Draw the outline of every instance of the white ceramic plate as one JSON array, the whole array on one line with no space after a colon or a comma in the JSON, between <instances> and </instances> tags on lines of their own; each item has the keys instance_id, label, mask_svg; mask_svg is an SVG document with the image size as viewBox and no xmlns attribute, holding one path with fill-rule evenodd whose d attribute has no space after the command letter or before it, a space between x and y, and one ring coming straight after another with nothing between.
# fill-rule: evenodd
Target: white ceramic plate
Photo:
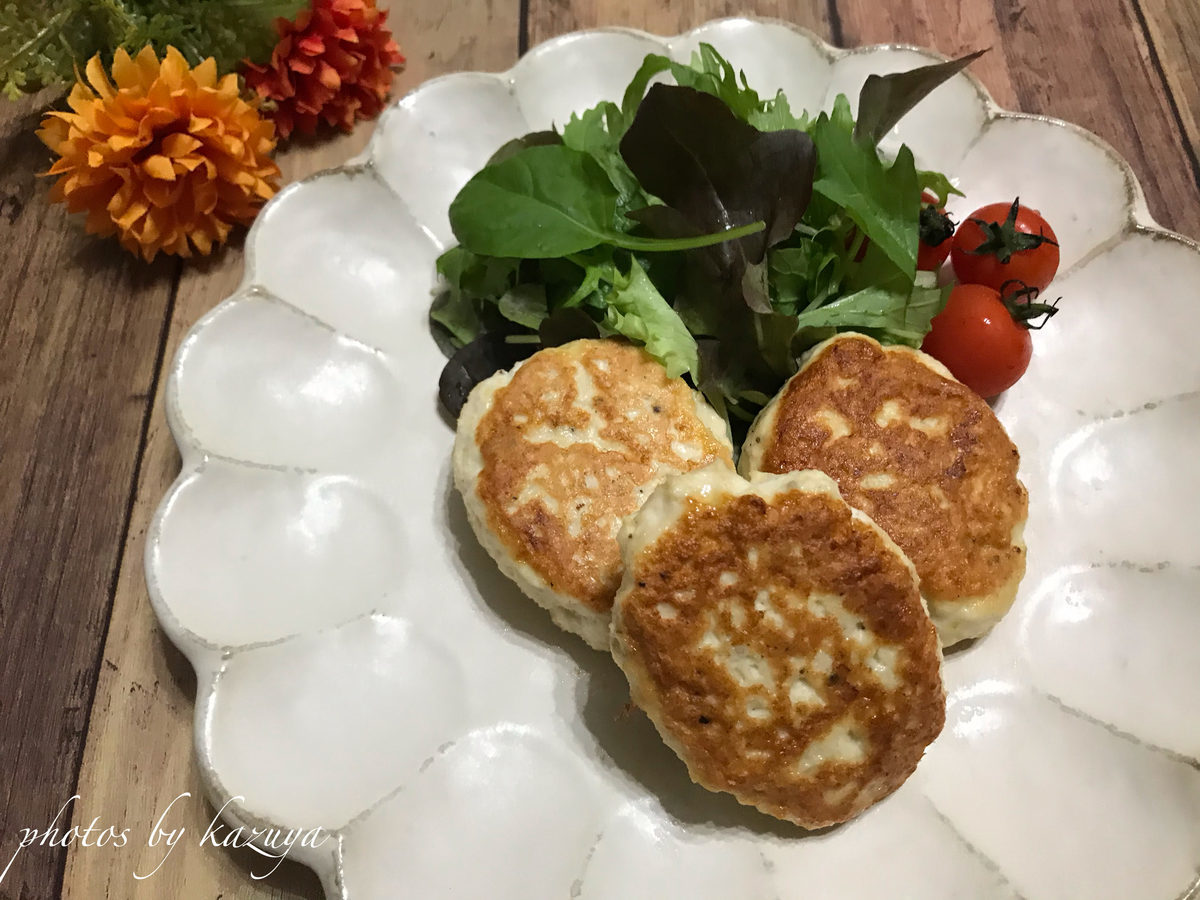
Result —
<instances>
[{"instance_id":1,"label":"white ceramic plate","mask_svg":"<svg viewBox=\"0 0 1200 900\"><path fill-rule=\"evenodd\" d=\"M349 900L452 897L524 900L852 900L856 898L1170 900L1200 894L1200 539L1200 356L1195 323L1200 304L1200 251L1154 225L1131 169L1097 138L1063 122L1000 111L971 77L955 77L903 121L888 140L909 142L922 165L950 172L968 196L950 211L1017 195L1046 214L1061 238L1063 314L1038 335L1032 369L997 409L1020 448L1030 496L1029 571L1015 608L987 639L947 660L948 724L913 778L895 795L846 826L808 836L695 786L641 715L622 712L628 692L612 661L560 632L501 576L473 539L448 474L452 431L438 413L435 383L443 361L425 324L437 254L451 243L447 203L501 142L619 94L646 52L686 59L701 40L715 44L762 93L784 87L796 109L828 106L838 91L854 97L867 74L910 68L933 55L903 46L840 51L785 23L731 19L668 40L622 29L576 33L540 45L506 74L457 74L431 81L390 108L360 161L286 188L262 214L249 237L244 286L194 327L171 370L167 411L184 463L148 537L147 579L161 625L197 669L196 749L213 799L237 823L331 830L335 838L299 856L321 873L329 896Z\"/></svg>"}]
</instances>

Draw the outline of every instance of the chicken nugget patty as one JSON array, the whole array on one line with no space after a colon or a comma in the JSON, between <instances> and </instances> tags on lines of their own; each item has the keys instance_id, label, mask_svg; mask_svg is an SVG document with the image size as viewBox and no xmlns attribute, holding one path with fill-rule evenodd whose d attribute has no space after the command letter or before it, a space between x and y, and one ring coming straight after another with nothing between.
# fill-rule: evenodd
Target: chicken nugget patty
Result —
<instances>
[{"instance_id":1,"label":"chicken nugget patty","mask_svg":"<svg viewBox=\"0 0 1200 900\"><path fill-rule=\"evenodd\" d=\"M879 527L841 499L833 480L816 471L760 476L750 483L718 466L668 478L621 530L626 573L613 608L613 655L628 678L634 702L647 713L666 742L686 764L693 781L713 791L724 791L770 815L812 828L843 822L894 791L907 779L943 726L945 716L939 641L923 605L911 563Z\"/></svg>"},{"instance_id":2,"label":"chicken nugget patty","mask_svg":"<svg viewBox=\"0 0 1200 900\"><path fill-rule=\"evenodd\" d=\"M799 370L757 418L746 439L738 469L744 473L819 469L834 478L845 500L869 514L912 559L921 580L921 590L945 647L984 634L1010 609L1026 566L1023 532L1028 506L1026 490L1017 477L1019 453L987 403L956 379L932 357L907 347L883 347L870 337L844 333L816 347Z\"/></svg>"},{"instance_id":3,"label":"chicken nugget patty","mask_svg":"<svg viewBox=\"0 0 1200 900\"><path fill-rule=\"evenodd\" d=\"M475 387L459 417L453 459L454 476L476 535L503 572L549 612L559 627L582 636L592 647L607 649L611 602L622 576L617 536L622 518L637 508L662 476L719 461L732 470L731 445L721 418L679 378L669 378L662 366L642 349L616 340L582 340L540 351L508 371L498 373Z\"/></svg>"}]
</instances>

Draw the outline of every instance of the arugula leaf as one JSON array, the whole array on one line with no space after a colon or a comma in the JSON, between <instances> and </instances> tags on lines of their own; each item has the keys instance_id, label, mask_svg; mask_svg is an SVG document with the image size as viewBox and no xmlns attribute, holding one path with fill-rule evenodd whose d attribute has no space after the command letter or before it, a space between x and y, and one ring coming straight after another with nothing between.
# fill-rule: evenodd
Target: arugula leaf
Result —
<instances>
[{"instance_id":1,"label":"arugula leaf","mask_svg":"<svg viewBox=\"0 0 1200 900\"><path fill-rule=\"evenodd\" d=\"M648 54L645 58L626 89L621 102L621 110L626 127L632 121L646 93L651 79L658 75L671 69L678 64L666 56L658 54Z\"/></svg>"},{"instance_id":2,"label":"arugula leaf","mask_svg":"<svg viewBox=\"0 0 1200 900\"><path fill-rule=\"evenodd\" d=\"M626 121L621 111L615 104L605 101L581 114L573 114L563 130L562 141L570 148L584 152L591 156L607 174L611 183L618 193L617 212L618 218L631 209L649 202L648 197L619 154L619 142L626 129Z\"/></svg>"},{"instance_id":3,"label":"arugula leaf","mask_svg":"<svg viewBox=\"0 0 1200 900\"><path fill-rule=\"evenodd\" d=\"M719 244L764 230L760 221L691 238L669 240L635 237L615 230L613 225L618 196L606 173L590 155L563 145L531 147L482 170L469 180L450 205L449 219L460 245L475 253L490 256L542 259L565 256L607 243L628 249L665 252Z\"/></svg>"},{"instance_id":4,"label":"arugula leaf","mask_svg":"<svg viewBox=\"0 0 1200 900\"><path fill-rule=\"evenodd\" d=\"M692 56L690 65L672 64L671 71L678 85L691 88L719 99L738 117L744 121L760 110L761 102L758 94L747 84L744 72L739 72L709 44L703 42Z\"/></svg>"},{"instance_id":5,"label":"arugula leaf","mask_svg":"<svg viewBox=\"0 0 1200 900\"><path fill-rule=\"evenodd\" d=\"M944 206L951 195L964 196L963 192L956 188L944 174L938 172L921 170L917 172L919 186L922 192L928 191L936 197L938 206Z\"/></svg>"},{"instance_id":6,"label":"arugula leaf","mask_svg":"<svg viewBox=\"0 0 1200 900\"><path fill-rule=\"evenodd\" d=\"M910 282L916 270L920 189L911 150L903 145L891 166L885 165L874 148L856 141L847 125L849 105L844 96L838 96L832 114L822 114L813 124L810 133L816 147L817 177L813 190L844 210L871 242L883 250L887 257Z\"/></svg>"},{"instance_id":7,"label":"arugula leaf","mask_svg":"<svg viewBox=\"0 0 1200 900\"><path fill-rule=\"evenodd\" d=\"M593 294L599 290L603 270L600 266L584 264L584 277L574 291L560 304L559 309L565 309L577 307Z\"/></svg>"},{"instance_id":8,"label":"arugula leaf","mask_svg":"<svg viewBox=\"0 0 1200 900\"><path fill-rule=\"evenodd\" d=\"M793 314L822 305L838 292L846 273L845 252L832 249L833 241L843 241L838 232L827 229L813 237L807 238L795 244L773 249L768 256L771 285L774 289L773 308L780 313Z\"/></svg>"},{"instance_id":9,"label":"arugula leaf","mask_svg":"<svg viewBox=\"0 0 1200 900\"><path fill-rule=\"evenodd\" d=\"M740 118L763 131L790 129L805 130L808 117L793 115L786 97L780 90L775 97L763 100L748 84L744 72L735 69L711 44L702 43L693 54L689 64L678 63L663 55L651 54L646 57L624 94L621 109L626 124L632 121L653 77L669 71L678 85L688 87L719 98Z\"/></svg>"},{"instance_id":10,"label":"arugula leaf","mask_svg":"<svg viewBox=\"0 0 1200 900\"><path fill-rule=\"evenodd\" d=\"M905 294L877 287L869 287L840 298L825 306L803 313L796 318L799 327L824 327L866 329L879 332L891 343L901 343L918 348L929 328L929 323L945 306L950 287L914 286L911 292Z\"/></svg>"},{"instance_id":11,"label":"arugula leaf","mask_svg":"<svg viewBox=\"0 0 1200 900\"><path fill-rule=\"evenodd\" d=\"M914 107L934 90L986 52L986 49L947 62L929 65L907 71L885 75L869 75L861 88L857 122L854 135L856 139L875 145Z\"/></svg>"},{"instance_id":12,"label":"arugula leaf","mask_svg":"<svg viewBox=\"0 0 1200 900\"><path fill-rule=\"evenodd\" d=\"M636 258L631 258L631 266L628 275L613 270L612 290L608 294L604 326L643 345L650 354L662 363L671 377L676 377L686 372L699 375L699 360L696 342L680 318L658 291Z\"/></svg>"},{"instance_id":13,"label":"arugula leaf","mask_svg":"<svg viewBox=\"0 0 1200 900\"><path fill-rule=\"evenodd\" d=\"M807 130L810 123L808 116L802 111L799 117L793 114L786 97L780 89L775 98L765 101L746 117L748 123L762 131L770 131L786 129Z\"/></svg>"},{"instance_id":14,"label":"arugula leaf","mask_svg":"<svg viewBox=\"0 0 1200 900\"><path fill-rule=\"evenodd\" d=\"M903 325L901 329L889 328L886 337L896 342L919 349L931 326L932 319L943 311L953 289L953 283L939 286L935 275L931 273L921 273L909 296L903 312Z\"/></svg>"}]
</instances>

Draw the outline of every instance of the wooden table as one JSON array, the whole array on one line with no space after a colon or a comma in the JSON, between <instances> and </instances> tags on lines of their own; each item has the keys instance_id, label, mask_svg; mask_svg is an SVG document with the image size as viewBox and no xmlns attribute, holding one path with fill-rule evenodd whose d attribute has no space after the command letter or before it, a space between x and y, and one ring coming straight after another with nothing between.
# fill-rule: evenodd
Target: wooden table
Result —
<instances>
[{"instance_id":1,"label":"wooden table","mask_svg":"<svg viewBox=\"0 0 1200 900\"><path fill-rule=\"evenodd\" d=\"M243 266L237 245L199 264L161 258L147 267L108 243L91 240L46 200L47 182L35 178L49 158L32 133L47 96L0 108L0 518L0 872L16 849L21 828L46 828L73 793L81 796L58 821L130 827L132 837L125 848L28 847L0 885L0 898L196 898L321 897L318 881L300 866L285 867L265 882L250 881L247 856L181 841L153 878L137 881L131 876L153 870L165 853L145 841L159 814L181 793L169 819L197 836L214 814L200 794L191 745L194 678L187 663L161 635L150 610L143 577L143 539L154 509L180 466L163 414L163 373L188 327L232 290ZM1200 237L1200 0L754 0L742 3L712 0L411 0L397 5L392 24L410 60L396 87L400 94L432 76L457 69L507 69L527 47L568 30L619 23L669 35L717 16L754 13L790 19L841 45L899 41L934 47L948 54L991 46L974 69L1002 106L1067 118L1105 137L1134 167L1159 222ZM294 146L279 157L290 180L342 161L358 151L370 134L365 125L352 136Z\"/></svg>"}]
</instances>

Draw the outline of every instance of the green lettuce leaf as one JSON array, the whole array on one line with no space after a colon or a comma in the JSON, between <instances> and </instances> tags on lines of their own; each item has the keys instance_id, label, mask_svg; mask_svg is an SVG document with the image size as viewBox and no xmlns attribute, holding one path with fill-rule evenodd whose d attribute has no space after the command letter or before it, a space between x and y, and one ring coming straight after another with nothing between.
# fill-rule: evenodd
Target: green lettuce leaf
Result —
<instances>
[{"instance_id":1,"label":"green lettuce leaf","mask_svg":"<svg viewBox=\"0 0 1200 900\"><path fill-rule=\"evenodd\" d=\"M607 294L607 307L602 325L645 346L646 350L664 366L672 378L687 372L697 377L699 370L699 361L696 341L675 311L659 292L635 257L631 259L629 274L622 274L613 269L611 290Z\"/></svg>"},{"instance_id":2,"label":"green lettuce leaf","mask_svg":"<svg viewBox=\"0 0 1200 900\"><path fill-rule=\"evenodd\" d=\"M617 230L616 212L619 195L603 168L591 155L564 145L531 146L481 170L456 195L449 208L450 225L461 246L475 253L488 256L546 259L566 256L606 244L632 250L665 252L711 246L760 232L765 224L755 222L694 237L674 239L642 238Z\"/></svg>"},{"instance_id":3,"label":"green lettuce leaf","mask_svg":"<svg viewBox=\"0 0 1200 900\"><path fill-rule=\"evenodd\" d=\"M501 295L497 304L499 312L508 320L534 331L538 330L543 320L548 316L548 312L545 286L538 284L520 284Z\"/></svg>"},{"instance_id":4,"label":"green lettuce leaf","mask_svg":"<svg viewBox=\"0 0 1200 900\"><path fill-rule=\"evenodd\" d=\"M620 109L612 102L603 102L581 114L574 114L563 129L562 140L568 147L589 154L605 172L618 194L616 209L618 220L631 210L648 204L650 199L620 155L619 144L627 128L627 123Z\"/></svg>"},{"instance_id":5,"label":"green lettuce leaf","mask_svg":"<svg viewBox=\"0 0 1200 900\"><path fill-rule=\"evenodd\" d=\"M915 286L906 294L875 287L867 288L842 297L822 307L800 314L797 318L798 326L804 328L820 328L827 327L870 331L890 343L899 343L919 347L930 326L930 322L944 307L949 294L950 286L940 288L935 286Z\"/></svg>"},{"instance_id":6,"label":"green lettuce leaf","mask_svg":"<svg viewBox=\"0 0 1200 900\"><path fill-rule=\"evenodd\" d=\"M910 282L916 270L919 230L920 187L911 150L903 145L892 164L886 165L874 148L854 139L848 104L844 96L839 96L832 114L822 114L810 128L817 155L817 175L814 191L845 211L871 242L880 248L894 265Z\"/></svg>"}]
</instances>

